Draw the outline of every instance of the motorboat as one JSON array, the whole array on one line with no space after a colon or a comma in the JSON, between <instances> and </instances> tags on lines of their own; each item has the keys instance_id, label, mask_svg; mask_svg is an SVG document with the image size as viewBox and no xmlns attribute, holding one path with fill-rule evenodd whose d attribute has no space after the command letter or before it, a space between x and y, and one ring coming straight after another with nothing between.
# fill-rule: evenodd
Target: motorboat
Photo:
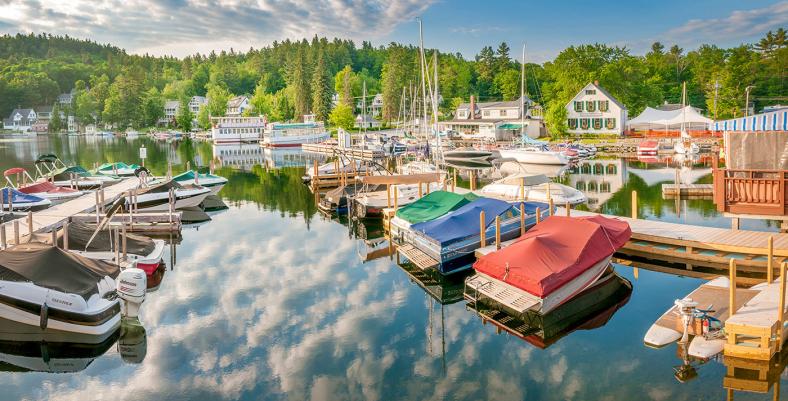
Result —
<instances>
[{"instance_id":1,"label":"motorboat","mask_svg":"<svg viewBox=\"0 0 788 401\"><path fill-rule=\"evenodd\" d=\"M601 327L608 323L615 313L628 303L632 292L632 283L620 276L611 268L598 280L582 292L550 312L543 315L530 311L523 314L514 311L484 297L474 298L473 291L464 291L463 296L469 301L468 307L479 315L485 323L490 323L498 330L503 330L541 349L545 349L577 330L593 330Z\"/></svg>"},{"instance_id":2,"label":"motorboat","mask_svg":"<svg viewBox=\"0 0 788 401\"><path fill-rule=\"evenodd\" d=\"M719 300L728 298L730 290L730 280L726 277L719 277L702 284L683 298L675 300L672 306L650 326L644 337L644 344L649 347L660 348L678 341L685 343L689 342L689 346L687 351L690 356L705 359L712 357L722 351L725 343L722 324L729 315L728 305L713 305ZM744 305L763 290L769 283L760 283L748 289L736 289L736 301Z\"/></svg>"},{"instance_id":3,"label":"motorboat","mask_svg":"<svg viewBox=\"0 0 788 401\"><path fill-rule=\"evenodd\" d=\"M200 205L207 196L211 194L211 189L192 184L182 185L177 182L172 180L148 186L137 189L134 194L137 209L144 209L150 211L169 211L170 193L171 189L175 196L175 201L173 209L178 209ZM126 202L127 207L132 205L132 200L127 197Z\"/></svg>"},{"instance_id":4,"label":"motorboat","mask_svg":"<svg viewBox=\"0 0 788 401\"><path fill-rule=\"evenodd\" d=\"M352 174L357 173L361 173L363 174L369 172L371 173L375 170L358 160L347 161L349 160L340 159L339 161L334 161L322 164L318 166L318 176L333 175L340 173ZM310 182L313 178L315 173L313 167L307 166L305 175L302 180L306 183Z\"/></svg>"},{"instance_id":5,"label":"motorboat","mask_svg":"<svg viewBox=\"0 0 788 401\"><path fill-rule=\"evenodd\" d=\"M430 163L426 161L416 160L418 161L412 161L401 166L400 166L398 170L399 174L406 175L428 173L437 173L441 171L436 167L434 163Z\"/></svg>"},{"instance_id":6,"label":"motorboat","mask_svg":"<svg viewBox=\"0 0 788 401\"><path fill-rule=\"evenodd\" d=\"M481 194L485 196L499 198L507 200L520 200L522 199L543 202L548 202L551 198L555 204L564 205L568 202L571 206L583 203L587 201L587 197L580 191L574 188L561 184L552 182L545 174L539 174L519 173L504 177L485 186L481 190Z\"/></svg>"},{"instance_id":7,"label":"motorboat","mask_svg":"<svg viewBox=\"0 0 788 401\"><path fill-rule=\"evenodd\" d=\"M47 333L40 338L26 336L27 326L0 318L0 371L27 372L72 373L83 371L97 358L105 354L118 340L121 333L120 329L109 332L106 338L99 336L84 336L80 337L66 333Z\"/></svg>"},{"instance_id":8,"label":"motorboat","mask_svg":"<svg viewBox=\"0 0 788 401\"><path fill-rule=\"evenodd\" d=\"M569 164L570 160L564 152L550 150L545 146L525 146L521 147L508 149L499 149L498 152L502 158L511 158L516 160L521 163L536 164L563 165Z\"/></svg>"},{"instance_id":9,"label":"motorboat","mask_svg":"<svg viewBox=\"0 0 788 401\"><path fill-rule=\"evenodd\" d=\"M657 156L659 149L659 142L654 140L647 140L639 143L637 147L637 156Z\"/></svg>"},{"instance_id":10,"label":"motorboat","mask_svg":"<svg viewBox=\"0 0 788 401\"><path fill-rule=\"evenodd\" d=\"M475 259L474 251L481 246L481 226L480 215L484 211L484 232L486 243L494 243L496 236L496 219L500 224L499 239L506 242L521 235L521 219L519 205L500 200L487 198L479 198L462 206L455 210L436 219L411 225L410 228L412 235L408 243L437 262L436 269L442 274L446 275L469 269ZM532 202L522 202L525 214L523 218L527 229L536 223L536 208L540 209L545 218L549 212L547 204Z\"/></svg>"},{"instance_id":11,"label":"motorboat","mask_svg":"<svg viewBox=\"0 0 788 401\"><path fill-rule=\"evenodd\" d=\"M122 162L115 162L111 163L105 163L100 166L95 170L97 174L113 176L125 177L134 176L136 170L140 168L140 166L135 164L130 165Z\"/></svg>"},{"instance_id":12,"label":"motorboat","mask_svg":"<svg viewBox=\"0 0 788 401\"><path fill-rule=\"evenodd\" d=\"M5 187L0 190L0 210L15 211L35 211L47 208L52 204L51 200L23 193L11 187Z\"/></svg>"},{"instance_id":13,"label":"motorboat","mask_svg":"<svg viewBox=\"0 0 788 401\"><path fill-rule=\"evenodd\" d=\"M488 150L480 150L472 148L455 148L457 149L447 150L443 152L443 159L448 162L449 161L487 161L493 154L493 152Z\"/></svg>"},{"instance_id":14,"label":"motorboat","mask_svg":"<svg viewBox=\"0 0 788 401\"><path fill-rule=\"evenodd\" d=\"M353 200L353 198L362 188L362 186L353 184L355 185L341 185L338 187L328 191L318 204L318 208L324 212L342 214L348 213L348 207ZM373 191L385 190L378 186L367 188Z\"/></svg>"},{"instance_id":15,"label":"motorboat","mask_svg":"<svg viewBox=\"0 0 788 401\"><path fill-rule=\"evenodd\" d=\"M37 336L45 332L73 333L92 336L103 337L117 329L121 321L121 316L136 318L140 307L145 298L146 278L144 271L132 267L121 271L116 265L100 260L90 259L41 242L30 242L9 247L0 253L0 318L25 325L30 335Z\"/></svg>"},{"instance_id":16,"label":"motorboat","mask_svg":"<svg viewBox=\"0 0 788 401\"><path fill-rule=\"evenodd\" d=\"M17 167L5 171L4 176L8 184L22 193L35 196L53 201L63 201L75 198L81 196L83 192L75 189L64 187L55 186L51 181L35 181L24 168ZM15 179L10 178L15 175Z\"/></svg>"},{"instance_id":17,"label":"motorboat","mask_svg":"<svg viewBox=\"0 0 788 401\"><path fill-rule=\"evenodd\" d=\"M79 222L73 222L68 225L68 250L90 259L98 259L117 264L116 253L112 231L105 229L96 231L94 226ZM126 260L120 262L128 264L132 264L145 272L150 277L162 262L165 246L165 241L158 239L151 239L147 237L131 233L126 233L125 238ZM58 246L64 247L64 238L62 234L58 237Z\"/></svg>"},{"instance_id":18,"label":"motorboat","mask_svg":"<svg viewBox=\"0 0 788 401\"><path fill-rule=\"evenodd\" d=\"M389 222L389 229L391 234L391 238L403 242L410 240L410 229L411 225L433 220L459 208L479 198L471 192L461 194L445 191L436 191L430 193L414 202L398 209L395 215Z\"/></svg>"},{"instance_id":19,"label":"motorboat","mask_svg":"<svg viewBox=\"0 0 788 401\"><path fill-rule=\"evenodd\" d=\"M400 207L405 206L419 199L419 195L422 195L442 189L442 183L436 182L426 182L422 184L404 184L392 185L391 191L384 190L378 190L379 187L362 188L362 191L354 197L353 211L356 217L363 218L380 218L383 210L391 205L395 204ZM393 197L395 192L393 188L396 188L396 201Z\"/></svg>"},{"instance_id":20,"label":"motorboat","mask_svg":"<svg viewBox=\"0 0 788 401\"><path fill-rule=\"evenodd\" d=\"M551 216L527 232L508 246L480 257L473 266L476 274L466 279L466 286L474 298L485 297L500 303L520 313L531 311L541 314L547 314L594 284L608 270L613 254L627 243L631 235L631 229L626 221L596 215L588 217ZM501 293L507 293L507 297L501 297Z\"/></svg>"},{"instance_id":21,"label":"motorboat","mask_svg":"<svg viewBox=\"0 0 788 401\"><path fill-rule=\"evenodd\" d=\"M93 189L118 183L122 180L117 176L92 174L80 166L68 166L54 154L46 154L38 157L35 162L35 166L38 180L51 181L55 186L74 188L81 190Z\"/></svg>"},{"instance_id":22,"label":"motorboat","mask_svg":"<svg viewBox=\"0 0 788 401\"><path fill-rule=\"evenodd\" d=\"M193 184L208 188L209 188L212 195L216 195L226 184L229 181L224 177L208 173L200 173L190 170L172 177L172 180L177 182L182 185L189 185Z\"/></svg>"}]
</instances>

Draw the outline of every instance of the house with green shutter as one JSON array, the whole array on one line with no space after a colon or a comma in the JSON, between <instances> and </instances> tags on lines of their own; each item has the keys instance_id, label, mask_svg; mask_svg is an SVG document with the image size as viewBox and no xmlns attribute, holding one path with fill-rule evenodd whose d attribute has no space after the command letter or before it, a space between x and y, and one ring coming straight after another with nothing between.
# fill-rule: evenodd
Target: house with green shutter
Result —
<instances>
[{"instance_id":1,"label":"house with green shutter","mask_svg":"<svg viewBox=\"0 0 788 401\"><path fill-rule=\"evenodd\" d=\"M627 121L627 108L599 85L598 80L587 85L566 105L568 132L575 135L598 134L612 134L623 135Z\"/></svg>"}]
</instances>

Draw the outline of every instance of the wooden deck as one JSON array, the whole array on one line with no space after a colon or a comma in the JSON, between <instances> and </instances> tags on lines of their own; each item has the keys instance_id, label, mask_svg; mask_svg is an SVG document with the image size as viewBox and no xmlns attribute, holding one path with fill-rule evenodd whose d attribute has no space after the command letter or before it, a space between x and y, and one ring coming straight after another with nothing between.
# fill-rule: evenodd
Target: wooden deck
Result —
<instances>
[{"instance_id":1,"label":"wooden deck","mask_svg":"<svg viewBox=\"0 0 788 401\"><path fill-rule=\"evenodd\" d=\"M383 159L385 155L383 151L368 150L349 148L341 148L337 145L317 143L318 144L302 144L302 151L330 155L342 155L352 159L370 161Z\"/></svg>"},{"instance_id":2,"label":"wooden deck","mask_svg":"<svg viewBox=\"0 0 788 401\"><path fill-rule=\"evenodd\" d=\"M61 203L40 211L32 213L32 232L49 231L53 228L61 225L67 218L80 213L95 211L96 203L96 198L95 191L88 191L83 195L75 199ZM118 183L104 188L104 201L105 205L112 203L124 193L136 187L139 183L139 179L135 177L125 179ZM19 227L20 242L26 241L28 235L31 231L27 218L17 219ZM5 237L9 245L14 242L13 222L9 222L4 224L0 229L5 230Z\"/></svg>"},{"instance_id":3,"label":"wooden deck","mask_svg":"<svg viewBox=\"0 0 788 401\"><path fill-rule=\"evenodd\" d=\"M434 267L438 265L438 261L431 257L412 245L406 244L397 247L397 252L413 263L415 265L424 270Z\"/></svg>"},{"instance_id":4,"label":"wooden deck","mask_svg":"<svg viewBox=\"0 0 788 401\"><path fill-rule=\"evenodd\" d=\"M709 316L716 318L723 322L729 317L729 297L730 289L725 287L719 287L708 285L702 285L686 296L699 304L698 309L712 309L714 312L709 312ZM682 318L678 312L678 307L674 305L667 313L660 317L655 324L659 326L675 330L682 333L684 329ZM733 308L739 308L757 295L760 291L748 289L736 289L736 303ZM700 335L702 331L699 320L696 320L697 324L689 327L689 334L694 335Z\"/></svg>"},{"instance_id":5,"label":"wooden deck","mask_svg":"<svg viewBox=\"0 0 788 401\"><path fill-rule=\"evenodd\" d=\"M182 226L182 211L173 211L171 222L169 212L138 212L131 215L127 213L117 213L112 216L110 223L116 225L125 224L127 232L144 233L162 233L177 232L181 230ZM96 224L96 218L95 213L80 213L70 217L72 221L82 222L88 224Z\"/></svg>"},{"instance_id":6,"label":"wooden deck","mask_svg":"<svg viewBox=\"0 0 788 401\"><path fill-rule=\"evenodd\" d=\"M465 293L467 298L472 301L477 301L480 295L489 298L502 305L518 313L524 313L535 306L540 304L540 301L536 300L534 296L524 291L481 273L478 273L466 280L466 289ZM472 292L468 291L469 288Z\"/></svg>"},{"instance_id":7,"label":"wooden deck","mask_svg":"<svg viewBox=\"0 0 788 401\"><path fill-rule=\"evenodd\" d=\"M706 198L711 199L713 196L713 184L681 184L677 186L674 184L662 184L662 194L663 198L674 198L677 196L681 197Z\"/></svg>"}]
</instances>

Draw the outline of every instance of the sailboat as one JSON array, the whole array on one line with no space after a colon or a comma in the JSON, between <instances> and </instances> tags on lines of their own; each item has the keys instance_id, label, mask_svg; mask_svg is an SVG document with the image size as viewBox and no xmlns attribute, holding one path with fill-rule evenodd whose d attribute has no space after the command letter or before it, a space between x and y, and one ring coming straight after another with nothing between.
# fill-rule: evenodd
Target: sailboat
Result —
<instances>
[{"instance_id":1,"label":"sailboat","mask_svg":"<svg viewBox=\"0 0 788 401\"><path fill-rule=\"evenodd\" d=\"M691 138L685 128L686 120L686 82L683 83L682 98L682 120L680 136L680 141L674 145L674 151L678 154L696 154L700 152L699 146L691 141Z\"/></svg>"}]
</instances>

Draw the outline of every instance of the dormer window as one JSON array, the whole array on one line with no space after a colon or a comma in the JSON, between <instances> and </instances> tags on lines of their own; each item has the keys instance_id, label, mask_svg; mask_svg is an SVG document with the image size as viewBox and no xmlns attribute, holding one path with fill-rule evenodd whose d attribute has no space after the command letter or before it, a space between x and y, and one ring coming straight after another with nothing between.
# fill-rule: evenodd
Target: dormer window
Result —
<instances>
[{"instance_id":1,"label":"dormer window","mask_svg":"<svg viewBox=\"0 0 788 401\"><path fill-rule=\"evenodd\" d=\"M585 94L588 95L594 95L596 94L596 90L590 89L589 90L585 90Z\"/></svg>"}]
</instances>

